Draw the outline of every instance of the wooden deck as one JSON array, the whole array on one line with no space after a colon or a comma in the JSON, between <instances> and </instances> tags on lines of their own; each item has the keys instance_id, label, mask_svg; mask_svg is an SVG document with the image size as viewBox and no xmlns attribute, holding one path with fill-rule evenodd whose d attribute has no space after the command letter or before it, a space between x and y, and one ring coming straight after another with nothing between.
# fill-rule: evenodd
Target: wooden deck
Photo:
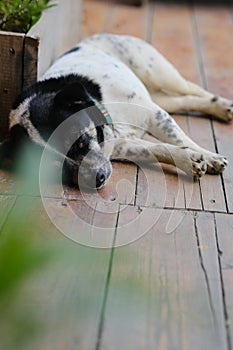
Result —
<instances>
[{"instance_id":1,"label":"wooden deck","mask_svg":"<svg viewBox=\"0 0 233 350\"><path fill-rule=\"evenodd\" d=\"M150 350L154 349L163 350L233 350L233 137L233 124L227 125L208 119L178 115L174 118L190 136L202 146L225 155L228 159L229 166L222 176L207 175L199 182L193 183L185 176L168 167L143 170L132 164L115 163L113 175L108 185L97 194L87 194L85 198L77 190L66 188L62 190L53 185L46 191L46 202L55 214L54 220L58 223L65 223L68 228L76 223L77 235L71 238L85 243L87 239L95 245L110 246L141 238L120 248L100 249L89 248L75 243L61 235L52 223L43 207L38 191L26 193L18 190L15 177L1 170L0 175L1 236L10 235L9 221L16 211L24 206L23 217L27 235L37 237L38 244L57 239L62 245L61 257L45 271L29 280L32 302L37 309L37 317L44 323L44 328L37 340L33 339L33 349L79 350ZM150 42L172 61L184 76L202 85L217 94L233 99L233 11L232 2L206 6L194 0L190 3L186 2L156 1L146 2L143 7L134 7L101 0L84 0L83 9L82 38L101 31L135 35ZM76 222L69 214L69 207L81 220ZM32 219L34 213L40 219L36 226Z\"/></svg>"}]
</instances>

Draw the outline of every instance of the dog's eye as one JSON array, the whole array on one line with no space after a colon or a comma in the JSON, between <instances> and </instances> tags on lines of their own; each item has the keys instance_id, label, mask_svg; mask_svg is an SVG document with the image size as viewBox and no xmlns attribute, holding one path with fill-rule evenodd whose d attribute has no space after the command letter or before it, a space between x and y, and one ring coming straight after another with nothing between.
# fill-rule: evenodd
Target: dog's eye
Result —
<instances>
[{"instance_id":1,"label":"dog's eye","mask_svg":"<svg viewBox=\"0 0 233 350\"><path fill-rule=\"evenodd\" d=\"M87 148L88 148L90 140L90 138L85 134L83 135L79 138L79 139L78 143L79 149L83 150Z\"/></svg>"},{"instance_id":2,"label":"dog's eye","mask_svg":"<svg viewBox=\"0 0 233 350\"><path fill-rule=\"evenodd\" d=\"M76 105L82 105L86 103L87 102L80 100L76 100L78 101L74 101L73 104Z\"/></svg>"},{"instance_id":3,"label":"dog's eye","mask_svg":"<svg viewBox=\"0 0 233 350\"><path fill-rule=\"evenodd\" d=\"M79 148L81 149L85 148L85 142L81 141L80 143L79 141Z\"/></svg>"},{"instance_id":4,"label":"dog's eye","mask_svg":"<svg viewBox=\"0 0 233 350\"><path fill-rule=\"evenodd\" d=\"M71 107L74 108L76 106L84 106L85 105L85 101L79 100L75 101L73 101L67 102L67 105L70 109Z\"/></svg>"}]
</instances>

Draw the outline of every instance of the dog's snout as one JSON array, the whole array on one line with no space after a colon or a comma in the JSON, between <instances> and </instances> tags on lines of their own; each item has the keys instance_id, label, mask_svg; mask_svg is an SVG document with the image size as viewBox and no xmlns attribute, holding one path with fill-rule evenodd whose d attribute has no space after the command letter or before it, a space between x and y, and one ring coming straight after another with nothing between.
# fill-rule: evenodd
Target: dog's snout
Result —
<instances>
[{"instance_id":1,"label":"dog's snout","mask_svg":"<svg viewBox=\"0 0 233 350\"><path fill-rule=\"evenodd\" d=\"M103 169L99 169L96 174L96 188L98 188L102 186L105 182L106 181L106 177L105 173Z\"/></svg>"}]
</instances>

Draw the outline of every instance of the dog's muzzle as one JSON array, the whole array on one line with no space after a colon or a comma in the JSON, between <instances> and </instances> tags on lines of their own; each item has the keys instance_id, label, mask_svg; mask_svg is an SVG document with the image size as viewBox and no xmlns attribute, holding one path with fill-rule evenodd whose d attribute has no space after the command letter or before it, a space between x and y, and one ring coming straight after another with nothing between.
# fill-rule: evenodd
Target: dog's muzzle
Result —
<instances>
[{"instance_id":1,"label":"dog's muzzle","mask_svg":"<svg viewBox=\"0 0 233 350\"><path fill-rule=\"evenodd\" d=\"M100 167L96 168L88 166L85 162L80 165L74 162L70 162L66 160L63 166L63 182L69 184L77 186L82 190L91 189L91 190L100 189L105 185L111 176L112 170L112 166L110 161L106 161L102 163Z\"/></svg>"},{"instance_id":2,"label":"dog's muzzle","mask_svg":"<svg viewBox=\"0 0 233 350\"><path fill-rule=\"evenodd\" d=\"M97 169L96 168L88 169L84 169L86 168L81 166L79 169L78 176L78 182L77 179L77 174L74 174L74 179L75 183L79 186L80 189L100 189L105 186L110 177L112 172L112 167L110 162L105 162L101 167Z\"/></svg>"},{"instance_id":3,"label":"dog's muzzle","mask_svg":"<svg viewBox=\"0 0 233 350\"><path fill-rule=\"evenodd\" d=\"M97 172L96 175L96 187L97 189L102 187L102 185L103 187L106 181L106 174L104 170L100 168Z\"/></svg>"}]
</instances>

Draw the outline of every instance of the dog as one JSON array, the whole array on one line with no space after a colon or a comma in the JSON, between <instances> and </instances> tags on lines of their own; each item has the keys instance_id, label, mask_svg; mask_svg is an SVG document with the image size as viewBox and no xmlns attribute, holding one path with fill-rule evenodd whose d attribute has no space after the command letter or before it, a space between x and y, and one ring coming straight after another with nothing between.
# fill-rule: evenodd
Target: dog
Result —
<instances>
[{"instance_id":1,"label":"dog","mask_svg":"<svg viewBox=\"0 0 233 350\"><path fill-rule=\"evenodd\" d=\"M0 146L0 163L6 158L12 159L26 139L42 148L48 146L52 154L63 159L63 175L67 182L77 186L81 183L88 188L100 189L106 184L112 173L111 160L153 163L160 162L174 165L195 179L202 177L205 173L220 174L227 166L226 158L202 148L189 138L180 128L170 114L177 111L196 112L214 116L223 121L228 122L233 118L233 101L214 95L195 84L184 79L171 63L148 43L136 37L103 33L94 35L82 41L75 47L58 58L39 81L25 89L16 101L9 115L9 136ZM158 144L146 141L143 137L147 132L159 140ZM55 141L51 141L51 137L56 134Z\"/></svg>"}]
</instances>

